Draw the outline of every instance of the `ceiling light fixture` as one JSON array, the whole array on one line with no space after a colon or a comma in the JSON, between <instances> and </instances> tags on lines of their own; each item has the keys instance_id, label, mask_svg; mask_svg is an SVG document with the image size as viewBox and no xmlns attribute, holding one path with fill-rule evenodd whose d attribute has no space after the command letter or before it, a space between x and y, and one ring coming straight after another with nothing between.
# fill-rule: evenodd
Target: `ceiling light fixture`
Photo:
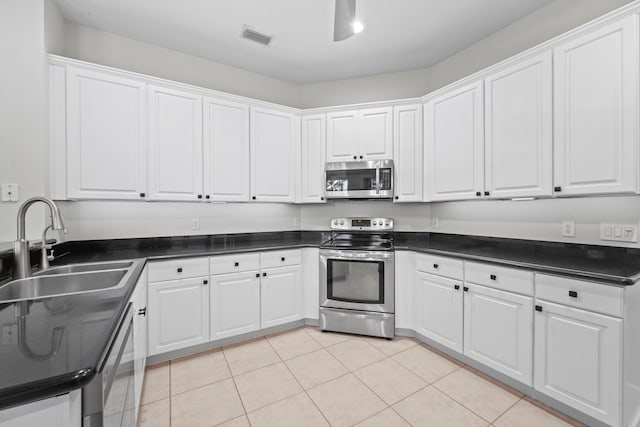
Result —
<instances>
[{"instance_id":1,"label":"ceiling light fixture","mask_svg":"<svg viewBox=\"0 0 640 427\"><path fill-rule=\"evenodd\" d=\"M356 20L355 3L356 0L335 0L334 38L332 39L335 41L341 41L349 38L363 30L364 26L360 21Z\"/></svg>"}]
</instances>

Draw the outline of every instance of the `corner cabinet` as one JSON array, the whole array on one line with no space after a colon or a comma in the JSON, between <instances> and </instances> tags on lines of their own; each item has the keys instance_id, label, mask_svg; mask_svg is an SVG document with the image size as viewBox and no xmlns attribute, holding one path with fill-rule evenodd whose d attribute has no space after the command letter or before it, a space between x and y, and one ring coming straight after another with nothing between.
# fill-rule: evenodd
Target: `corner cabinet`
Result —
<instances>
[{"instance_id":1,"label":"corner cabinet","mask_svg":"<svg viewBox=\"0 0 640 427\"><path fill-rule=\"evenodd\" d=\"M429 201L463 200L484 197L484 137L483 82L477 81L448 91L429 100L424 106L424 200Z\"/></svg>"},{"instance_id":2,"label":"corner cabinet","mask_svg":"<svg viewBox=\"0 0 640 427\"><path fill-rule=\"evenodd\" d=\"M251 132L250 136L251 146L251 197L252 201L277 202L286 202L293 203L295 199L296 165L298 161L300 125L300 118L292 113L270 109L251 107Z\"/></svg>"},{"instance_id":3,"label":"corner cabinet","mask_svg":"<svg viewBox=\"0 0 640 427\"><path fill-rule=\"evenodd\" d=\"M148 157L148 196L149 200L194 201L203 198L202 127L202 96L182 90L150 85L148 89L149 146Z\"/></svg>"},{"instance_id":4,"label":"corner cabinet","mask_svg":"<svg viewBox=\"0 0 640 427\"><path fill-rule=\"evenodd\" d=\"M620 21L580 35L554 48L554 66L555 104L554 108L555 142L555 153L554 188L557 196L633 192L637 190L636 171L638 164L638 131L639 121L638 98L638 48L638 15L633 15Z\"/></svg>"},{"instance_id":5,"label":"corner cabinet","mask_svg":"<svg viewBox=\"0 0 640 427\"><path fill-rule=\"evenodd\" d=\"M416 105L398 106L393 109L394 134L393 141L395 181L394 186L394 201L399 203L406 202L421 202L423 197L423 140L422 117L422 105Z\"/></svg>"},{"instance_id":6,"label":"corner cabinet","mask_svg":"<svg viewBox=\"0 0 640 427\"><path fill-rule=\"evenodd\" d=\"M324 193L325 189L324 176L324 170L326 159L326 114L318 114L312 115L302 116L301 121L301 203L325 203Z\"/></svg>"},{"instance_id":7,"label":"corner cabinet","mask_svg":"<svg viewBox=\"0 0 640 427\"><path fill-rule=\"evenodd\" d=\"M393 154L393 145L392 118L393 112L391 107L380 107L327 113L327 161L332 162L370 160L391 159Z\"/></svg>"},{"instance_id":8,"label":"corner cabinet","mask_svg":"<svg viewBox=\"0 0 640 427\"><path fill-rule=\"evenodd\" d=\"M508 65L485 78L485 195L492 198L504 198L552 195L552 90L552 56L550 51L537 56Z\"/></svg>"},{"instance_id":9,"label":"corner cabinet","mask_svg":"<svg viewBox=\"0 0 640 427\"><path fill-rule=\"evenodd\" d=\"M67 156L66 160L67 176L67 196L72 199L144 199L146 195L146 117L145 83L136 80L101 72L68 66L66 70L66 104Z\"/></svg>"}]
</instances>

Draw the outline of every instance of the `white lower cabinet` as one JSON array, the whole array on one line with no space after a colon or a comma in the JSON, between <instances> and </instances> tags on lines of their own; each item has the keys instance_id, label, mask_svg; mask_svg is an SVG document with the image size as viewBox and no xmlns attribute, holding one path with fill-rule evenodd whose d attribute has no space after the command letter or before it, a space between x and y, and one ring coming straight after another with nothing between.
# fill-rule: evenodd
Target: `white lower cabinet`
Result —
<instances>
[{"instance_id":1,"label":"white lower cabinet","mask_svg":"<svg viewBox=\"0 0 640 427\"><path fill-rule=\"evenodd\" d=\"M261 277L261 327L265 328L282 324L301 319L302 293L301 278L302 268L298 265L283 267L266 269L262 270Z\"/></svg>"},{"instance_id":2,"label":"white lower cabinet","mask_svg":"<svg viewBox=\"0 0 640 427\"><path fill-rule=\"evenodd\" d=\"M537 299L535 315L535 370L534 385L537 390L586 414L605 423L615 426L620 425L620 418L622 366L622 320L612 317Z\"/></svg>"},{"instance_id":3,"label":"white lower cabinet","mask_svg":"<svg viewBox=\"0 0 640 427\"><path fill-rule=\"evenodd\" d=\"M211 324L211 340L220 339L260 329L260 280L258 271L251 271L247 272L235 273L211 276L210 314Z\"/></svg>"},{"instance_id":4,"label":"white lower cabinet","mask_svg":"<svg viewBox=\"0 0 640 427\"><path fill-rule=\"evenodd\" d=\"M150 283L148 288L149 304L148 322L149 328L149 356L204 343L209 341L209 293L208 276L201 277Z\"/></svg>"},{"instance_id":5,"label":"white lower cabinet","mask_svg":"<svg viewBox=\"0 0 640 427\"><path fill-rule=\"evenodd\" d=\"M418 271L413 292L413 321L414 329L419 333L441 344L461 353L463 349L463 312L462 281L451 279Z\"/></svg>"},{"instance_id":6,"label":"white lower cabinet","mask_svg":"<svg viewBox=\"0 0 640 427\"><path fill-rule=\"evenodd\" d=\"M465 283L464 294L464 354L486 365L527 385L532 386L533 304L533 297L525 296L473 284Z\"/></svg>"}]
</instances>

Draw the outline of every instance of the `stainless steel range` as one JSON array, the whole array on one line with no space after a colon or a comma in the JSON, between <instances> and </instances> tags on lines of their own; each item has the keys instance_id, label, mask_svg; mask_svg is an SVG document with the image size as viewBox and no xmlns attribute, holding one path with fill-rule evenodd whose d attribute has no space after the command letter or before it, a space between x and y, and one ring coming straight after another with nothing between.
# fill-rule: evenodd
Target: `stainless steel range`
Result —
<instances>
[{"instance_id":1,"label":"stainless steel range","mask_svg":"<svg viewBox=\"0 0 640 427\"><path fill-rule=\"evenodd\" d=\"M345 332L389 338L393 338L395 329L394 314L394 278L393 219L387 218L332 218L331 223L331 239L320 245L320 328L324 330Z\"/></svg>"}]
</instances>

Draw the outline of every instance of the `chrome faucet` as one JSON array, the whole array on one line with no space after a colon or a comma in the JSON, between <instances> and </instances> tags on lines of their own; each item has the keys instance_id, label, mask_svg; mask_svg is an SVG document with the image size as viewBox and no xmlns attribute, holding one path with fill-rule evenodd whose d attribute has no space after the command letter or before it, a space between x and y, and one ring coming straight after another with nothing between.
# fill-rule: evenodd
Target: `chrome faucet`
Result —
<instances>
[{"instance_id":1,"label":"chrome faucet","mask_svg":"<svg viewBox=\"0 0 640 427\"><path fill-rule=\"evenodd\" d=\"M25 201L18 210L17 217L17 239L14 243L14 279L26 278L31 276L31 267L28 242L25 237L25 219L28 208L33 204L37 202L42 202L48 205L51 211L52 229L57 230L61 230L66 233L59 209L55 203L51 199L43 197L34 197Z\"/></svg>"}]
</instances>

